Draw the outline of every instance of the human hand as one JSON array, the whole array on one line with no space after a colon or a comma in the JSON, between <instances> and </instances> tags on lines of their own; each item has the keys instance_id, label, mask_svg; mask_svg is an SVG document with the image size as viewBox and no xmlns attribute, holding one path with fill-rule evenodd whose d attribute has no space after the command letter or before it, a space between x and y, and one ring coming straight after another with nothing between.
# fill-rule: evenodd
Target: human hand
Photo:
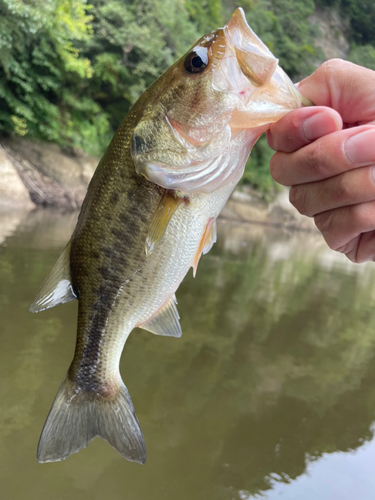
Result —
<instances>
[{"instance_id":1,"label":"human hand","mask_svg":"<svg viewBox=\"0 0 375 500\"><path fill-rule=\"evenodd\" d=\"M375 259L375 72L335 58L326 62L297 86L300 92L315 103L316 107L300 108L290 113L271 126L267 136L270 147L277 151L271 161L271 174L276 181L285 186L290 186L290 200L300 213L313 218L330 248L343 253L353 262L362 262Z\"/></svg>"}]
</instances>

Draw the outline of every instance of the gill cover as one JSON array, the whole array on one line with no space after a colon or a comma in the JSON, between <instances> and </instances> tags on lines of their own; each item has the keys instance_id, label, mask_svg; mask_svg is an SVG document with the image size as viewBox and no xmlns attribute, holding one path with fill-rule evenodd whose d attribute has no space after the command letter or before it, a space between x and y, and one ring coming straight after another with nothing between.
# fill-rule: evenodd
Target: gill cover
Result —
<instances>
[{"instance_id":1,"label":"gill cover","mask_svg":"<svg viewBox=\"0 0 375 500\"><path fill-rule=\"evenodd\" d=\"M231 19L223 29L219 29L204 37L179 61L164 75L165 85L161 85L162 90L156 101L146 108L133 134L131 152L136 171L151 181L167 189L180 191L184 193L209 193L224 185L236 184L242 176L245 164L254 144L263 132L274 122L291 110L310 103L301 96L288 77L278 65L278 61L247 24L243 10L239 8L234 13Z\"/></svg>"}]
</instances>

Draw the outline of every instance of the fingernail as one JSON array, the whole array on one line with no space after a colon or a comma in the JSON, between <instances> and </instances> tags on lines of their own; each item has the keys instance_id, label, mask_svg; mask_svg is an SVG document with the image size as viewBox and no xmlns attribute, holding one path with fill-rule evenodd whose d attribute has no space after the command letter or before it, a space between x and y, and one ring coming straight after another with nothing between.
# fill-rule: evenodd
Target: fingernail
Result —
<instances>
[{"instance_id":1,"label":"fingernail","mask_svg":"<svg viewBox=\"0 0 375 500\"><path fill-rule=\"evenodd\" d=\"M347 139L344 145L344 149L350 161L358 165L363 166L370 164L375 162L375 128L373 129L364 131L352 136Z\"/></svg>"},{"instance_id":2,"label":"fingernail","mask_svg":"<svg viewBox=\"0 0 375 500\"><path fill-rule=\"evenodd\" d=\"M302 126L306 137L309 141L313 141L328 134L336 131L341 128L341 124L337 123L334 116L326 112L318 112L308 118L303 122Z\"/></svg>"}]
</instances>

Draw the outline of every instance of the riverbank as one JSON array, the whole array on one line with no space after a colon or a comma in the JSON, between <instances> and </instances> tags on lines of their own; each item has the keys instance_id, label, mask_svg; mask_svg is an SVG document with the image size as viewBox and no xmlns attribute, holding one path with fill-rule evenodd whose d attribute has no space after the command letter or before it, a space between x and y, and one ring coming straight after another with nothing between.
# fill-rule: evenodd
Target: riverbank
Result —
<instances>
[{"instance_id":1,"label":"riverbank","mask_svg":"<svg viewBox=\"0 0 375 500\"><path fill-rule=\"evenodd\" d=\"M54 144L35 143L22 139L9 139L0 141L0 212L11 212L12 227L16 219L22 220L29 211L39 207L68 211L74 211L79 209L82 203L90 180L100 159L79 151L67 151ZM257 192L245 186L236 189L219 217L238 224L257 223L277 226L295 230L312 231L316 230L312 220L302 216L290 205L287 190L283 190L272 203L266 203ZM20 214L19 218L16 213Z\"/></svg>"},{"instance_id":2,"label":"riverbank","mask_svg":"<svg viewBox=\"0 0 375 500\"><path fill-rule=\"evenodd\" d=\"M88 155L81 151L67 151L55 144L33 142L17 138L17 139L0 140L0 209L3 211L16 208L23 209L38 207L53 208L65 210L78 210L82 203L90 180L100 159Z\"/></svg>"}]
</instances>

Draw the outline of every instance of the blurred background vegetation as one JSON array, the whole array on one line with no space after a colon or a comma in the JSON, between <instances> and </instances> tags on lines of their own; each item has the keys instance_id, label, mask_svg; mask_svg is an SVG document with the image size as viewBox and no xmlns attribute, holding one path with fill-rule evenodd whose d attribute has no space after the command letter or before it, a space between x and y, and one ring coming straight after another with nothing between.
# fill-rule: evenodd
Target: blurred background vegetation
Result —
<instances>
[{"instance_id":1,"label":"blurred background vegetation","mask_svg":"<svg viewBox=\"0 0 375 500\"><path fill-rule=\"evenodd\" d=\"M238 5L244 8L250 25L280 60L281 67L296 81L311 73L324 58L316 42L320 35L318 26L309 22L316 9L327 7L336 10L346 24L350 50L347 59L375 70L375 2L366 0L134 0L0 0L0 132L3 136L14 134L34 140L50 141L69 149L80 148L92 155L102 154L121 121L140 94L202 35L224 24ZM276 188L268 173L269 160L272 154L263 137L258 143L248 163L243 180L267 195Z\"/></svg>"}]
</instances>

